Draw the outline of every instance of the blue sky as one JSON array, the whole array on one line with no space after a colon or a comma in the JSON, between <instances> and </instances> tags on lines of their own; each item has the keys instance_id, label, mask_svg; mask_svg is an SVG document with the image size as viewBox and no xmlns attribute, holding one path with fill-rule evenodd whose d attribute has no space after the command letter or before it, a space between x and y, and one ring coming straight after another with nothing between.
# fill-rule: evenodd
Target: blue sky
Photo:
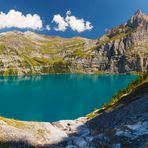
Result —
<instances>
[{"instance_id":1,"label":"blue sky","mask_svg":"<svg viewBox=\"0 0 148 148\"><path fill-rule=\"evenodd\" d=\"M27 26L31 30L32 28L36 32L45 34L50 35L56 35L66 37L81 36L91 38L97 38L103 34L104 34L106 28L110 29L116 26L125 22L134 14L137 9L141 9L143 11L148 14L148 0L0 0L0 12L5 13L0 15L4 15L4 17L0 17L0 31L14 30L14 26L18 26L19 30L29 30L24 27ZM18 11L22 13L21 15L26 16L14 21L11 17L7 15L13 8L16 12ZM50 25L50 30L46 30L46 25ZM27 13L31 15L31 17L26 18ZM32 16L36 14L40 17L40 22L38 17ZM3 19L4 19L7 24L3 25ZM70 12L66 15L67 10ZM35 23L35 25L27 22ZM60 21L61 26L58 26ZM21 20L21 25L20 23L18 20ZM33 21L29 21L30 18ZM61 22L62 18L64 21ZM63 28L63 24L64 26L66 28ZM23 22L24 20L24 24L22 24Z\"/></svg>"}]
</instances>

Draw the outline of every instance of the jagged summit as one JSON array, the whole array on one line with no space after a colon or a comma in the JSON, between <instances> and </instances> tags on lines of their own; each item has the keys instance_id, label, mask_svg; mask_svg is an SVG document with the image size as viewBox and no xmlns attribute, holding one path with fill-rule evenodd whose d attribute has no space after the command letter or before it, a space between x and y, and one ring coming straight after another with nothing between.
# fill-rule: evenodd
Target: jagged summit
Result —
<instances>
[{"instance_id":1,"label":"jagged summit","mask_svg":"<svg viewBox=\"0 0 148 148\"><path fill-rule=\"evenodd\" d=\"M144 19L142 20L148 19L148 15L143 12L141 11L143 10L138 9L133 17L137 18L135 17L139 18Z\"/></svg>"},{"instance_id":2,"label":"jagged summit","mask_svg":"<svg viewBox=\"0 0 148 148\"><path fill-rule=\"evenodd\" d=\"M133 28L140 27L147 27L148 25L148 15L147 15L144 13L143 13L139 8L136 12L130 19L127 23L127 25Z\"/></svg>"},{"instance_id":3,"label":"jagged summit","mask_svg":"<svg viewBox=\"0 0 148 148\"><path fill-rule=\"evenodd\" d=\"M141 9L138 9L135 13L135 15L144 14Z\"/></svg>"}]
</instances>

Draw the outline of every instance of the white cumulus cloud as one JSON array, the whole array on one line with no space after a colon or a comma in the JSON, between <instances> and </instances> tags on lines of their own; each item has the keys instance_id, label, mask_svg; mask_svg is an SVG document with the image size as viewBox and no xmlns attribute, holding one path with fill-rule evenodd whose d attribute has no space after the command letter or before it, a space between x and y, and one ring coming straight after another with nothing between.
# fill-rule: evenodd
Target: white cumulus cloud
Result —
<instances>
[{"instance_id":1,"label":"white cumulus cloud","mask_svg":"<svg viewBox=\"0 0 148 148\"><path fill-rule=\"evenodd\" d=\"M79 19L74 16L71 16L71 12L69 11L68 10L67 15L65 19L67 23L68 23L70 28L74 31L76 31L80 33L80 32L84 32L86 30L91 30L93 27L89 21L85 21L84 19Z\"/></svg>"},{"instance_id":2,"label":"white cumulus cloud","mask_svg":"<svg viewBox=\"0 0 148 148\"><path fill-rule=\"evenodd\" d=\"M63 32L67 29L68 25L64 18L65 17L63 17L59 14L55 15L54 15L52 23L53 22L55 22L57 25L58 26L53 28L57 31L63 31Z\"/></svg>"},{"instance_id":3,"label":"white cumulus cloud","mask_svg":"<svg viewBox=\"0 0 148 148\"><path fill-rule=\"evenodd\" d=\"M66 13L66 17L65 18L63 17L59 14L54 15L52 23L53 22L55 22L57 25L57 27L53 28L57 31L64 31L62 32L66 31L66 30L68 27L72 29L74 31L76 31L80 33L85 31L88 30L89 30L89 31L93 29L93 27L91 23L91 22L83 20L85 19L80 19L75 16L71 15L71 11L69 9Z\"/></svg>"},{"instance_id":4,"label":"white cumulus cloud","mask_svg":"<svg viewBox=\"0 0 148 148\"><path fill-rule=\"evenodd\" d=\"M11 10L7 13L0 12L0 29L6 28L10 28L14 27L18 28L23 29L27 28L36 30L37 29L42 29L43 25L42 21L39 15L35 14L32 15L32 14L23 15L22 12L14 10Z\"/></svg>"},{"instance_id":5,"label":"white cumulus cloud","mask_svg":"<svg viewBox=\"0 0 148 148\"><path fill-rule=\"evenodd\" d=\"M46 25L46 30L50 31L51 29L52 28L48 25Z\"/></svg>"}]
</instances>

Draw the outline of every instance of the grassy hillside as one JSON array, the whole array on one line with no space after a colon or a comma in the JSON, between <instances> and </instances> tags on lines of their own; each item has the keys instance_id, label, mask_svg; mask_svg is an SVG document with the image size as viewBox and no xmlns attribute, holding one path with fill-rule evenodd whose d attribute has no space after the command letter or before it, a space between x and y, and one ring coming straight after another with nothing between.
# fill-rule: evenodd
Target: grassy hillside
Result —
<instances>
[{"instance_id":1,"label":"grassy hillside","mask_svg":"<svg viewBox=\"0 0 148 148\"><path fill-rule=\"evenodd\" d=\"M104 112L109 112L118 106L123 99L124 101L124 97L125 99L128 95L132 96L129 94L131 94L135 91L134 95L138 95L138 90L136 93L136 89L140 87L138 86L140 86L145 83L148 82L148 72L145 73L141 75L134 81L128 85L128 87L120 91L116 94L113 97L110 102L107 103L103 105L104 106L100 109L95 109L95 111L87 115L88 118L90 119L95 117L100 114ZM146 86L147 88L147 85ZM130 103L130 100L129 101Z\"/></svg>"},{"instance_id":2,"label":"grassy hillside","mask_svg":"<svg viewBox=\"0 0 148 148\"><path fill-rule=\"evenodd\" d=\"M91 40L79 37L72 38L68 39L69 38L54 37L50 37L33 33L34 32L26 32L24 33L20 32L15 31L11 32L1 33L0 38L0 74L5 76L9 75L30 74L54 73L68 73L72 70L70 70L70 64L73 62L65 59L68 58L74 59L77 57L84 57L89 56L89 51L91 47L95 45L96 40Z\"/></svg>"}]
</instances>

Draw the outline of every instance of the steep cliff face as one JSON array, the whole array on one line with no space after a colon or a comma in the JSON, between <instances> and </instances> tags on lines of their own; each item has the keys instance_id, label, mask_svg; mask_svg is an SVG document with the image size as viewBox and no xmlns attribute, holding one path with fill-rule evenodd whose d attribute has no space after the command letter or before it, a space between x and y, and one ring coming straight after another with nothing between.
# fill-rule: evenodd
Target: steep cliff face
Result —
<instances>
[{"instance_id":1,"label":"steep cliff face","mask_svg":"<svg viewBox=\"0 0 148 148\"><path fill-rule=\"evenodd\" d=\"M119 73L125 73L137 71L138 72L142 71L146 71L148 67L148 20L148 16L144 14L140 11L137 11L134 16L132 16L130 20L125 24L119 26L114 29L108 31L108 33L99 39L97 44L98 46L95 52L96 60L96 62L98 57L98 60L100 56L104 58L104 62L102 59L99 66L103 65L102 66L101 69L104 71Z\"/></svg>"},{"instance_id":2,"label":"steep cliff face","mask_svg":"<svg viewBox=\"0 0 148 148\"><path fill-rule=\"evenodd\" d=\"M139 72L146 71L148 67L148 16L139 10L138 10L126 23L108 31L106 34L97 40L92 40L80 37L76 37L68 39L59 37L50 37L38 34L31 32L20 32L16 31L3 33L0 34L0 73L3 75L12 75L31 74L38 73L36 74L51 73L96 73L100 72L111 73L126 73Z\"/></svg>"}]
</instances>

